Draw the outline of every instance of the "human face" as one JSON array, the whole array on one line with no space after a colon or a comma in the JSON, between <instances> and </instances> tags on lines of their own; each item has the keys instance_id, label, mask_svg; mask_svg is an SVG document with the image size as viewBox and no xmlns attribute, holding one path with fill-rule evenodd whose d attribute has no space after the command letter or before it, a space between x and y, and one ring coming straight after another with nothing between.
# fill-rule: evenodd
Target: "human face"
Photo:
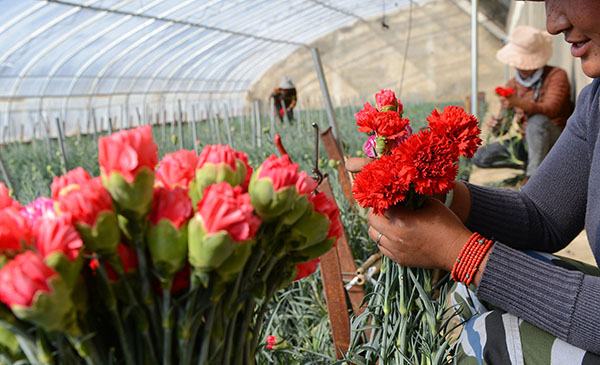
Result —
<instances>
[{"instance_id":1,"label":"human face","mask_svg":"<svg viewBox=\"0 0 600 365\"><path fill-rule=\"evenodd\" d=\"M517 70L517 71L523 79L525 79L532 75L537 71L536 69L530 70L515 69Z\"/></svg>"},{"instance_id":2,"label":"human face","mask_svg":"<svg viewBox=\"0 0 600 365\"><path fill-rule=\"evenodd\" d=\"M581 58L583 72L588 76L594 78L600 78L600 1L596 0L545 0L547 23L547 30L552 34L557 34L564 33L565 41L571 44L571 54L575 57Z\"/></svg>"}]
</instances>

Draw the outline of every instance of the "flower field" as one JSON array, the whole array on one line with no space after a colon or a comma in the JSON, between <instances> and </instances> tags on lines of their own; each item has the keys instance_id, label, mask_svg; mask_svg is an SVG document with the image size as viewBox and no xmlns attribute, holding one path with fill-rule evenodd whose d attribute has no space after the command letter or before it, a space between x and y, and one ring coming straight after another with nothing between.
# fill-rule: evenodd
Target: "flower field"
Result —
<instances>
[{"instance_id":1,"label":"flower field","mask_svg":"<svg viewBox=\"0 0 600 365\"><path fill-rule=\"evenodd\" d=\"M415 274L386 260L378 283L366 285L368 309L365 315L353 321L353 342L348 356L352 363L374 363L376 357L369 348L377 344L384 355L382 363L412 363L415 357L426 363L445 363L449 345L439 331L449 330L444 288L433 288L419 283L431 283L430 273L423 271ZM262 337L250 338L235 335L235 318L241 316L252 322L248 315L234 314L232 327L227 327L226 321L215 326L216 338L239 338L226 342L225 352L202 340L200 363L216 359L229 363L228 358L239 349L237 345L247 347L245 354L255 354L256 364L322 364L337 363L320 276L312 275L270 294L274 299L250 304L261 306L260 319L253 333ZM223 123L211 124L203 121L197 122L195 128L189 123L183 123L181 132L175 124L152 126L152 138L157 144L159 160L180 150L180 145L189 150L201 151L208 145L231 142L233 149L246 152L249 165L266 172L270 155L279 155L273 141L275 133L280 135L291 159L310 175L315 161L314 130L308 122L318 119L320 111L301 111L301 122L290 125L271 124L268 117L262 116L260 131L252 128L245 118L231 118L228 130ZM66 156L62 156L58 140L35 140L29 143L11 143L0 148L1 155L15 198L24 206L41 196L50 197L53 178L80 166L94 176L102 175L98 160L106 166L122 162L112 149L107 149L90 134L65 138ZM367 233L367 226L360 212L349 208L337 183L337 170L322 146L319 151L318 169L332 176L331 182L340 213L340 219L350 243L358 266L377 250ZM361 155L364 138L356 129L356 122L353 116L357 109L352 106L336 110L343 150L348 155ZM0 327L0 362L13 363L27 357L14 336ZM426 125L426 118L435 106L431 104L405 105L404 117L410 119L412 128L416 130ZM202 210L202 204L209 205L209 197L230 196L241 206L250 205L236 192L215 187L205 190L196 215L211 209ZM273 259L266 262L262 280L272 281L281 280L272 288L278 288L288 280L270 274L281 256L273 253ZM217 306L203 309L204 331L212 333L212 317L226 318ZM411 289L402 288L401 293L388 296L390 289L402 275L409 275L415 284ZM51 343L60 351L61 339L43 335L38 337L38 351ZM190 251L190 262L201 271L197 276L202 281L204 271L203 256ZM264 212L253 201L254 209L261 211L260 218L266 221L277 214L265 205ZM408 309L417 313L413 323L398 322ZM250 181L250 196L259 189L260 172L255 181ZM249 257L262 266L263 256ZM371 338L361 334L368 329L373 329ZM131 358L146 358L144 354L132 353ZM6 323L8 314L0 312L0 318ZM399 323L397 328L386 328L391 323ZM458 176L469 172L462 166ZM177 264L178 270L168 270L170 276L182 268ZM194 354L184 354L182 359L193 358ZM133 180L135 176L124 176L125 180ZM423 351L424 346L429 346L429 353ZM212 231L203 225L200 230ZM143 341L149 338L132 336ZM223 300L235 300L235 295ZM257 225L249 231L260 230ZM249 239L246 234L239 241ZM166 290L162 298L169 298ZM390 301L401 304L390 306ZM146 343L142 348L152 347ZM266 228L265 235L272 231Z\"/></svg>"}]
</instances>

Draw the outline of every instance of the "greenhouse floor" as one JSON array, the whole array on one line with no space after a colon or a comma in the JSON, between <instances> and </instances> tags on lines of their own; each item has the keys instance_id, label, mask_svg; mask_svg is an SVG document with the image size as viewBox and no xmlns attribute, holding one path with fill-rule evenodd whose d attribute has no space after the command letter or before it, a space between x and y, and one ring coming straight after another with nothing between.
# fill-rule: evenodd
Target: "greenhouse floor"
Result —
<instances>
[{"instance_id":1,"label":"greenhouse floor","mask_svg":"<svg viewBox=\"0 0 600 365\"><path fill-rule=\"evenodd\" d=\"M497 183L517 176L522 173L522 170L507 168L486 168L484 169L473 166L469 181L475 184L482 185L488 185ZM587 263L595 266L595 260L592 252L589 246L585 231L582 231L567 247L557 253L557 255L563 256Z\"/></svg>"}]
</instances>

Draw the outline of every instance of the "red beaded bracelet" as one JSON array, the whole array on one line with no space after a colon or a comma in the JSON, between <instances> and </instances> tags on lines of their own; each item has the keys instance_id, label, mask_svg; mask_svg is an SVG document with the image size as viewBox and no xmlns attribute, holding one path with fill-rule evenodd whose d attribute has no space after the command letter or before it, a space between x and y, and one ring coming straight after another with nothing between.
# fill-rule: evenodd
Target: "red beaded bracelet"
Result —
<instances>
[{"instance_id":1,"label":"red beaded bracelet","mask_svg":"<svg viewBox=\"0 0 600 365\"><path fill-rule=\"evenodd\" d=\"M462 249L453 267L451 274L454 281L459 282L463 282L468 285L471 283L479 266L485 255L494 241L486 239L476 232L471 236Z\"/></svg>"}]
</instances>

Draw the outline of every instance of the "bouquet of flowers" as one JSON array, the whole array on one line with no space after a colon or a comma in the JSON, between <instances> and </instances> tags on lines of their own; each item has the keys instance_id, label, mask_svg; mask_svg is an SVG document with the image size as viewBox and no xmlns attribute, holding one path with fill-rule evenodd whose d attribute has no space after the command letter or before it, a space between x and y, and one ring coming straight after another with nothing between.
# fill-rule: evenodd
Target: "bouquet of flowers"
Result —
<instances>
[{"instance_id":1,"label":"bouquet of flowers","mask_svg":"<svg viewBox=\"0 0 600 365\"><path fill-rule=\"evenodd\" d=\"M510 129L514 116L515 112L513 107L509 108L502 108L500 114L496 117L492 126L492 135L496 137L500 137L506 134ZM495 90L496 95L498 96L507 98L514 94L514 89L509 87L510 88L497 87Z\"/></svg>"},{"instance_id":2,"label":"bouquet of flowers","mask_svg":"<svg viewBox=\"0 0 600 365\"><path fill-rule=\"evenodd\" d=\"M370 134L364 149L372 149L373 135L375 140L375 159L364 167L354 178L353 195L361 206L371 208L374 213L380 215L393 206L398 205L418 209L428 196L448 193L454 186L454 180L458 172L459 157L471 158L481 143L477 119L458 106L447 106L440 112L433 110L428 118L428 126L414 134L410 128L408 120L401 118L403 107L391 90L383 90L375 95L377 107L371 107L368 103L356 115L358 130ZM451 282L439 277L431 270L412 268L399 265L384 255L379 277L363 313L352 320L352 336L347 359L353 363L369 364L378 362L382 364L445 364L452 360L452 344L448 337L452 309L446 301Z\"/></svg>"},{"instance_id":3,"label":"bouquet of flowers","mask_svg":"<svg viewBox=\"0 0 600 365\"><path fill-rule=\"evenodd\" d=\"M375 152L370 156L378 158L367 165L356 175L353 187L353 195L361 206L372 208L375 214L381 215L389 208L397 204L414 208L421 206L425 198L437 194L447 194L454 186L454 181L458 171L457 164L460 156L471 158L481 143L480 132L477 119L457 106L446 106L441 113L434 109L427 119L429 123L428 127L414 134L409 125L409 120L401 118L402 112L402 105L391 90L383 90L376 94L377 108L371 107L368 102L356 115L358 130L370 134L364 148Z\"/></svg>"},{"instance_id":4,"label":"bouquet of flowers","mask_svg":"<svg viewBox=\"0 0 600 365\"><path fill-rule=\"evenodd\" d=\"M115 133L99 140L100 177L91 177L83 168L77 168L53 180L51 197L41 197L24 207L10 197L5 187L0 185L0 327L8 329L22 350L12 356L34 363L97 364L196 363L253 364L259 342L265 342L261 326L268 302L278 289L315 271L319 257L333 246L342 233L337 205L323 193L316 191L316 182L286 156L269 156L255 171L249 164L246 154L221 145L206 146L199 155L192 151L182 150L165 155L160 162L149 126Z\"/></svg>"}]
</instances>

